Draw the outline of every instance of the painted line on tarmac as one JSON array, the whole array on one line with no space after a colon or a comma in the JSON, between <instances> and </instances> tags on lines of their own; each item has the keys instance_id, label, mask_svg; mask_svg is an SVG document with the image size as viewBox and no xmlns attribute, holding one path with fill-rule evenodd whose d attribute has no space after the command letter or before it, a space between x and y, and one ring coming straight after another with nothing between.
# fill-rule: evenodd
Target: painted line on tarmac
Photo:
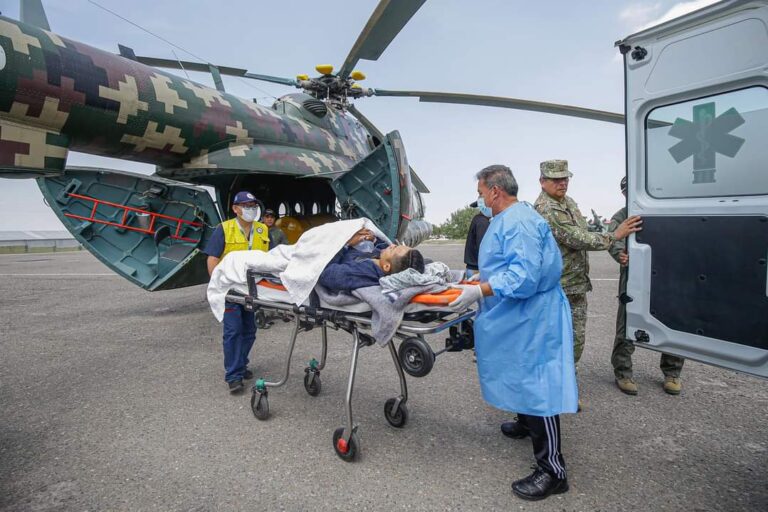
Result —
<instances>
[{"instance_id":1,"label":"painted line on tarmac","mask_svg":"<svg viewBox=\"0 0 768 512\"><path fill-rule=\"evenodd\" d=\"M110 273L98 273L94 274L86 273L0 273L0 276L5 277L51 277L70 276L79 277L102 276L118 276L118 274Z\"/></svg>"}]
</instances>

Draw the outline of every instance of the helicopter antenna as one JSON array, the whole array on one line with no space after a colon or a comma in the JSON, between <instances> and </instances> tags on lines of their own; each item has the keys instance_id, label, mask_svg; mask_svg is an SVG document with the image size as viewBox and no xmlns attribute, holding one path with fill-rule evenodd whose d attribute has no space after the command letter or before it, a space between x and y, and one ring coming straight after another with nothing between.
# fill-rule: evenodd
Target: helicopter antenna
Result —
<instances>
[{"instance_id":1,"label":"helicopter antenna","mask_svg":"<svg viewBox=\"0 0 768 512\"><path fill-rule=\"evenodd\" d=\"M171 49L172 52L182 70L187 78L187 79L191 80L191 79L188 74L181 61L175 51L176 50Z\"/></svg>"},{"instance_id":2,"label":"helicopter antenna","mask_svg":"<svg viewBox=\"0 0 768 512\"><path fill-rule=\"evenodd\" d=\"M203 62L208 62L208 60L203 58L157 34L128 19L93 0L88 0L89 3L107 12L154 37L179 50ZM277 97L245 80L234 77L240 82L264 94L273 99L277 99ZM174 56L176 56L177 61L179 60L174 51ZM187 74L183 67L182 65L182 70Z\"/></svg>"}]
</instances>

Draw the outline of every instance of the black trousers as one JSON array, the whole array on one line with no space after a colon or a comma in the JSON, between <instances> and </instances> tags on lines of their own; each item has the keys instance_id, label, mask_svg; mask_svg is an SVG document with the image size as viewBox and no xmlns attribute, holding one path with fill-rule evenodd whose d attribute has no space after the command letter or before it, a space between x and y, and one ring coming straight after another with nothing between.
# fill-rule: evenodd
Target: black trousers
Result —
<instances>
[{"instance_id":1,"label":"black trousers","mask_svg":"<svg viewBox=\"0 0 768 512\"><path fill-rule=\"evenodd\" d=\"M561 452L560 435L560 426L559 415L544 417L518 414L518 421L528 429L532 440L534 455L538 465L541 469L560 479L564 479L567 477L564 459Z\"/></svg>"}]
</instances>

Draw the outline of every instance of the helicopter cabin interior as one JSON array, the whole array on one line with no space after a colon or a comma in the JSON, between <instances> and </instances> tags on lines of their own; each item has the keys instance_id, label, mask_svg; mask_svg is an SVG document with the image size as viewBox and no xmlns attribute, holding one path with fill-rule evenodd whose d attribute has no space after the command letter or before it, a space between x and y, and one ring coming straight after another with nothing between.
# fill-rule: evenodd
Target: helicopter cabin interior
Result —
<instances>
[{"instance_id":1,"label":"helicopter cabin interior","mask_svg":"<svg viewBox=\"0 0 768 512\"><path fill-rule=\"evenodd\" d=\"M260 210L259 215L261 219L266 208L276 212L278 216L276 224L286 235L289 243L294 244L305 230L339 219L337 213L338 205L336 195L327 178L298 178L292 176L269 174L236 174L234 175L207 176L204 184L215 188L217 201L222 219L233 218L232 203L235 193L245 189L257 197Z\"/></svg>"}]
</instances>

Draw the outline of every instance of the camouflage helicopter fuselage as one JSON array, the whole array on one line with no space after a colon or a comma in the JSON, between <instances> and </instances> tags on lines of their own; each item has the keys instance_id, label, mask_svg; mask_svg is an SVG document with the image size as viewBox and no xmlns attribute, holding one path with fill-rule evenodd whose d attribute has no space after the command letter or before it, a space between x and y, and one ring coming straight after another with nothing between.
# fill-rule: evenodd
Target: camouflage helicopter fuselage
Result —
<instances>
[{"instance_id":1,"label":"camouflage helicopter fuselage","mask_svg":"<svg viewBox=\"0 0 768 512\"><path fill-rule=\"evenodd\" d=\"M0 71L0 167L44 171L59 171L64 168L68 150L155 164L161 176L204 183L218 173L234 174L259 172L306 176L346 171L370 151L373 144L367 131L351 116L303 93L286 95L269 108L161 71L132 60L67 39L37 27L0 17L0 47L4 57Z\"/></svg>"}]
</instances>

